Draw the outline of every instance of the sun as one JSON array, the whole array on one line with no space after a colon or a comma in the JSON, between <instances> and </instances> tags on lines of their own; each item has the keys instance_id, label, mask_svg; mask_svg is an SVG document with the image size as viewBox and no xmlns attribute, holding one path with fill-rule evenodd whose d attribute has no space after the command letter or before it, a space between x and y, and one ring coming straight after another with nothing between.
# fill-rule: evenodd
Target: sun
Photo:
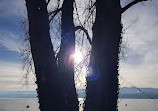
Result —
<instances>
[{"instance_id":1,"label":"sun","mask_svg":"<svg viewBox=\"0 0 158 111\"><path fill-rule=\"evenodd\" d=\"M83 60L83 56L81 52L77 51L76 51L74 55L75 64L76 62L77 64L81 62Z\"/></svg>"}]
</instances>

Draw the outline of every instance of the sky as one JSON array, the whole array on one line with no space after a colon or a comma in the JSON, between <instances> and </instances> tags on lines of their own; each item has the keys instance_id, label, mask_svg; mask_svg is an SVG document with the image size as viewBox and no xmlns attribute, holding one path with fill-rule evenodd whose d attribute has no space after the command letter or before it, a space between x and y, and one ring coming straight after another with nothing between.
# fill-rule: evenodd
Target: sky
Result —
<instances>
[{"instance_id":1,"label":"sky","mask_svg":"<svg viewBox=\"0 0 158 111\"><path fill-rule=\"evenodd\" d=\"M157 82L158 74L158 58L157 60L158 52L158 13L158 2L144 2L136 5L127 10L122 16L123 30L123 45L125 45L125 48L123 48L124 58L120 60L120 65L119 72L121 76L133 84L137 87L147 87L158 88L158 80ZM23 76L22 65L22 59L20 56L19 47L22 43L20 39L23 33L23 31L20 24L22 20L26 19L26 8L22 0L0 0L0 91L21 90L35 90L36 87L32 80L28 87L23 84L24 81L22 77ZM125 83L121 86L128 86L130 85ZM121 79L119 83L124 83ZM33 76L29 77L33 78Z\"/></svg>"},{"instance_id":2,"label":"sky","mask_svg":"<svg viewBox=\"0 0 158 111\"><path fill-rule=\"evenodd\" d=\"M158 75L158 58L157 60L158 52L158 33L157 35L158 29L158 2L144 2L136 5L127 10L122 16L122 20L124 28L123 39L125 45L126 43L126 47L124 49L125 56L125 60L121 60L120 63L120 75L121 75L133 84L138 87L151 87L158 88L158 83L157 79Z\"/></svg>"},{"instance_id":3,"label":"sky","mask_svg":"<svg viewBox=\"0 0 158 111\"><path fill-rule=\"evenodd\" d=\"M36 86L32 84L34 83L31 81L29 86L25 86L23 76L24 72L22 69L22 57L20 56L21 54L19 50L20 46L21 46L22 42L21 38L23 33L23 30L20 25L22 20L26 19L26 9L23 2L20 0L0 0L0 91L8 91L13 90L11 91L24 90L35 90ZM29 78L33 78L33 75L32 77Z\"/></svg>"}]
</instances>

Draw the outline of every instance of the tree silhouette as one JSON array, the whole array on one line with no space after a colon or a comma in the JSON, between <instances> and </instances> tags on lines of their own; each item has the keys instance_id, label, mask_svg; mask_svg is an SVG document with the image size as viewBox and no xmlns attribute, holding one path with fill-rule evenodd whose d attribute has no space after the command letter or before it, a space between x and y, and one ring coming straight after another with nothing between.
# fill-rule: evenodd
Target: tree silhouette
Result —
<instances>
[{"instance_id":1,"label":"tree silhouette","mask_svg":"<svg viewBox=\"0 0 158 111\"><path fill-rule=\"evenodd\" d=\"M73 64L70 65L72 66L68 66L68 54L70 54L74 53L74 36L72 28L73 28L73 24L72 17L73 7L72 7L67 10L67 6L72 5L73 5L73 1L69 0L65 0L63 4L62 11L63 9L62 17L65 19L62 19L62 40L61 49L59 55L59 68L57 65L57 59L56 61L54 50L51 41L49 30L50 30L49 25L49 20L47 8L47 4L45 0L26 0L26 5L28 14L29 26L29 31L31 50L32 55L34 63L38 89L37 89L39 100L40 106L40 110L45 111L50 111L54 110L59 111L64 111L78 110L78 106L77 95L75 90L73 74ZM65 20L69 20L70 26L66 26L69 24L65 24ZM69 52L65 52L68 50L70 50L71 47L73 49ZM65 41L69 41L70 40L73 42L69 43ZM62 61L67 60L66 63ZM67 90L67 89L71 88L71 90ZM73 63L73 60L70 61ZM69 14L71 15L67 15L67 13ZM66 11L68 12L63 12ZM66 51L65 50L66 47Z\"/></svg>"},{"instance_id":2,"label":"tree silhouette","mask_svg":"<svg viewBox=\"0 0 158 111\"><path fill-rule=\"evenodd\" d=\"M26 0L26 4L27 8L29 23L29 31L30 39L31 51L34 63L35 70L37 82L36 81L38 88L37 90L39 99L40 106L40 110L43 111L49 111L52 109L59 111L64 110L65 108L64 97L62 93L63 92L58 90L62 90L62 86L60 82L60 77L57 73L56 59L55 58L53 48L51 42L49 31L49 22L47 9L47 5L45 1L46 0L38 0L40 1L32 0Z\"/></svg>"},{"instance_id":3,"label":"tree silhouette","mask_svg":"<svg viewBox=\"0 0 158 111\"><path fill-rule=\"evenodd\" d=\"M142 1L148 1L146 0L135 0L123 8L121 8L120 1L121 0L97 0L94 4L96 8L96 16L95 21L93 27L92 49L91 54L89 69L90 70L87 79L87 95L85 103L85 111L117 111L118 88L118 74L120 46L122 39L121 34L122 30L121 19L121 14L127 10L129 8L135 4ZM95 79L97 75L98 76L96 80L95 81L91 81L94 77Z\"/></svg>"},{"instance_id":4,"label":"tree silhouette","mask_svg":"<svg viewBox=\"0 0 158 111\"><path fill-rule=\"evenodd\" d=\"M61 43L60 50L58 54L58 58L59 70L60 73L59 73L62 77L62 82L63 80L64 84L65 99L67 103L68 109L68 111L77 111L78 109L78 102L77 97L74 80L74 59L73 55L75 52L75 27L73 21L73 6L74 0L64 0L61 11L62 11L61 22Z\"/></svg>"},{"instance_id":5,"label":"tree silhouette","mask_svg":"<svg viewBox=\"0 0 158 111\"><path fill-rule=\"evenodd\" d=\"M118 65L120 49L122 25L121 24L121 14L136 3L148 0L135 0L123 8L121 8L120 4L120 0L96 0L91 6L88 10L94 9L89 12L90 17L95 8L96 12L95 21L92 29L93 37L92 42L88 34L88 30L85 29L83 24L80 26L75 26L73 18L74 6L74 0L64 0L61 8L59 8L59 2L58 4L58 8L51 13L48 13L47 8L48 3L49 4L50 0L31 0L25 0L28 14L29 26L29 38L36 76L38 89L37 89L41 111L78 111L78 104L77 97L74 80L74 58L71 58L71 56L75 51L75 31L79 29L83 31L92 46L89 68L89 72L87 78L87 98L85 104L85 111L100 111L104 110L111 111L117 111L118 87ZM49 29L50 31L49 22L60 12L62 13L61 20L61 41L60 50L56 57L56 55L52 44ZM50 19L49 21L49 15L52 15ZM90 81L96 78L95 81ZM86 19L85 23L89 21Z\"/></svg>"}]
</instances>

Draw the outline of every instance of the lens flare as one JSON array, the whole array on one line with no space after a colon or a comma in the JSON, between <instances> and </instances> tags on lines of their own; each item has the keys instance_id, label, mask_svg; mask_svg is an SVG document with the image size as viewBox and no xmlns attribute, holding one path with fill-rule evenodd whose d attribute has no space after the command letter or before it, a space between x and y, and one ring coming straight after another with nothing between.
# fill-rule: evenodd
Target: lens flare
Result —
<instances>
[{"instance_id":1,"label":"lens flare","mask_svg":"<svg viewBox=\"0 0 158 111\"><path fill-rule=\"evenodd\" d=\"M86 77L88 81L93 81L97 79L99 75L99 71L97 70L98 69L94 70L89 66L88 68L87 77Z\"/></svg>"},{"instance_id":2,"label":"lens flare","mask_svg":"<svg viewBox=\"0 0 158 111\"><path fill-rule=\"evenodd\" d=\"M81 62L83 60L83 56L81 52L77 51L76 51L74 55L75 64L76 62L77 64Z\"/></svg>"}]
</instances>

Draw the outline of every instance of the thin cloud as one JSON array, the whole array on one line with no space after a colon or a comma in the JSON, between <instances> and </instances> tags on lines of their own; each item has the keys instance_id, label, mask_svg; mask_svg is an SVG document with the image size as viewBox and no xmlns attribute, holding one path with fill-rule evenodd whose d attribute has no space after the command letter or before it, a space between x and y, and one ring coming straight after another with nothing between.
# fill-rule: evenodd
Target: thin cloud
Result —
<instances>
[{"instance_id":1,"label":"thin cloud","mask_svg":"<svg viewBox=\"0 0 158 111\"><path fill-rule=\"evenodd\" d=\"M26 90L28 88L30 90L35 90L36 86L33 79L31 81L31 79L33 75L30 75L29 87L26 87L23 82L24 82L22 78L23 74L22 75L21 65L20 63L16 63L10 62L0 61L0 91L9 90L7 91L12 90Z\"/></svg>"},{"instance_id":2,"label":"thin cloud","mask_svg":"<svg viewBox=\"0 0 158 111\"><path fill-rule=\"evenodd\" d=\"M158 78L158 58L157 60L158 52L158 48L157 50L158 44L158 39L157 35L158 29L158 22L157 7L154 7L153 4L157 4L158 7L158 2L144 2L144 5L140 4L137 5L133 7L128 12L124 14L123 23L124 27L126 28L133 20L137 19L136 23L134 23L131 27L126 30L123 36L123 41L128 43L127 50L126 49L127 55L125 58L125 61L121 60L120 65L120 75L124 76L125 78L134 84L138 87L153 87L158 88L158 81L154 78Z\"/></svg>"},{"instance_id":3,"label":"thin cloud","mask_svg":"<svg viewBox=\"0 0 158 111\"><path fill-rule=\"evenodd\" d=\"M19 35L16 35L13 33L9 31L4 30L0 30L0 41L1 45L2 45L8 49L10 51L14 51L19 52L19 47L20 45L19 46L20 42L18 41L18 37L17 36Z\"/></svg>"}]
</instances>

